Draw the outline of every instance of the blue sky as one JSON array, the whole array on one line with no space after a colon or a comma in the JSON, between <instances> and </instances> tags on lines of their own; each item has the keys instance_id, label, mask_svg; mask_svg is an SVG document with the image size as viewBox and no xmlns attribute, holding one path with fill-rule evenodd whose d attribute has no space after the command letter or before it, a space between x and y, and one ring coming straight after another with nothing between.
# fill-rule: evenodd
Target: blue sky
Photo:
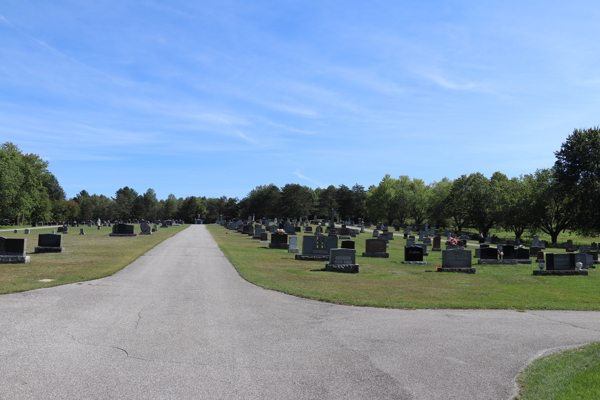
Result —
<instances>
[{"instance_id":1,"label":"blue sky","mask_svg":"<svg viewBox=\"0 0 600 400\"><path fill-rule=\"evenodd\" d=\"M313 187L377 184L385 175L407 175L430 182L476 172L489 176L497 170L513 177L553 165L556 152L573 129L600 126L600 5L593 1L260 1L34 1L4 0L0 6L0 142L12 141L24 152L38 154L45 159L70 198L81 190L111 196L120 188L128 185L141 193L153 187L159 198L197 196L242 198L257 185L297 183Z\"/></svg>"}]
</instances>

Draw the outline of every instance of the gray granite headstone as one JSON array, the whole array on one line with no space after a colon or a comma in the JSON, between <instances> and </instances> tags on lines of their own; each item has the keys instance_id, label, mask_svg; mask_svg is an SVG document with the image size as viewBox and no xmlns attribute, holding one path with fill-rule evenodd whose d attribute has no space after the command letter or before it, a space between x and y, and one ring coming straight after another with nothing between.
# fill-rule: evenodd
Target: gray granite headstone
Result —
<instances>
[{"instance_id":1,"label":"gray granite headstone","mask_svg":"<svg viewBox=\"0 0 600 400\"><path fill-rule=\"evenodd\" d=\"M456 250L442 250L442 268L459 269L472 268L472 250L462 250L458 249Z\"/></svg>"}]
</instances>

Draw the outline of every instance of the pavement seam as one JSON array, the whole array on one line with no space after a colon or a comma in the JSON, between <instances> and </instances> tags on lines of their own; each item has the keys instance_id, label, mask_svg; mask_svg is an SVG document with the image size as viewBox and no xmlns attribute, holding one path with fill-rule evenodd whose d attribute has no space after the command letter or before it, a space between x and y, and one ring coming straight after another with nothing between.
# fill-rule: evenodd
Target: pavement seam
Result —
<instances>
[{"instance_id":1,"label":"pavement seam","mask_svg":"<svg viewBox=\"0 0 600 400\"><path fill-rule=\"evenodd\" d=\"M586 330L600 333L600 330L584 327L569 323L568 322L558 321L554 319L544 316L537 314L534 312L528 311L527 314L530 314L540 318L542 318L549 321L570 326L576 328Z\"/></svg>"}]
</instances>

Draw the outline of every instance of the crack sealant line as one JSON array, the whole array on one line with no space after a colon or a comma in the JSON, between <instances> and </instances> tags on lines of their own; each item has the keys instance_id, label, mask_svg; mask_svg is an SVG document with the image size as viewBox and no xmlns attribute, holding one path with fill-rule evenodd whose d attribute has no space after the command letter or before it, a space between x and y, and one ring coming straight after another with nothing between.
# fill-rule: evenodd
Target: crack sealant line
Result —
<instances>
[{"instance_id":1,"label":"crack sealant line","mask_svg":"<svg viewBox=\"0 0 600 400\"><path fill-rule=\"evenodd\" d=\"M562 324L570 326L576 328L600 333L600 330L589 328L584 327L573 324L567 322L559 321L552 319L548 317L537 314L534 312L530 311L526 311L526 314L530 314L535 316L558 324Z\"/></svg>"}]
</instances>

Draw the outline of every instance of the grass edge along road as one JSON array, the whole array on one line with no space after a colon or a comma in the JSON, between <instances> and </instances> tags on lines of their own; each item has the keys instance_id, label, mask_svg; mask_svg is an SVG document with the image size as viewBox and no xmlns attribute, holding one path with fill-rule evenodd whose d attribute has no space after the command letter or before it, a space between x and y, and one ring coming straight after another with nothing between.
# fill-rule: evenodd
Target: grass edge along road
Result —
<instances>
[{"instance_id":1,"label":"grass edge along road","mask_svg":"<svg viewBox=\"0 0 600 400\"><path fill-rule=\"evenodd\" d=\"M409 309L421 308L434 309L504 309L525 310L532 309L581 310L600 310L600 274L594 269L589 270L589 276L533 276L532 271L537 268L536 264L493 266L476 265L477 273L473 274L426 272L434 270L440 263L441 252L431 252L425 258L427 265L402 265L404 240L397 236L389 244L390 259L365 258L361 256L368 235L363 234L356 238L356 259L361 269L359 274L346 274L322 271L325 262L297 261L292 254L284 250L272 249L247 235L228 230L218 225L205 225L225 255L245 280L262 287L301 297L340 304ZM302 234L298 234L298 247L301 248Z\"/></svg>"},{"instance_id":2,"label":"grass edge along road","mask_svg":"<svg viewBox=\"0 0 600 400\"><path fill-rule=\"evenodd\" d=\"M52 228L31 230L31 234L26 235L21 231L16 234L8 232L0 232L0 236L11 238L27 238L27 254L32 260L28 263L0 264L0 294L5 294L92 280L107 277L122 269L165 240L188 227L190 225L183 225L160 229L151 235L138 235L134 237L110 237L113 228L103 227L99 230L95 227L81 226L85 231L85 235L79 235L79 228L70 228L68 234L62 234L64 253L51 253L35 254L35 248L38 243L38 234L51 233ZM136 233L139 233L139 226L136 224ZM41 280L52 280L45 282Z\"/></svg>"},{"instance_id":3,"label":"grass edge along road","mask_svg":"<svg viewBox=\"0 0 600 400\"><path fill-rule=\"evenodd\" d=\"M514 398L520 400L595 400L600 399L600 342L596 342L581 347L552 354L535 360L522 371L517 378L520 390L520 394Z\"/></svg>"}]
</instances>

